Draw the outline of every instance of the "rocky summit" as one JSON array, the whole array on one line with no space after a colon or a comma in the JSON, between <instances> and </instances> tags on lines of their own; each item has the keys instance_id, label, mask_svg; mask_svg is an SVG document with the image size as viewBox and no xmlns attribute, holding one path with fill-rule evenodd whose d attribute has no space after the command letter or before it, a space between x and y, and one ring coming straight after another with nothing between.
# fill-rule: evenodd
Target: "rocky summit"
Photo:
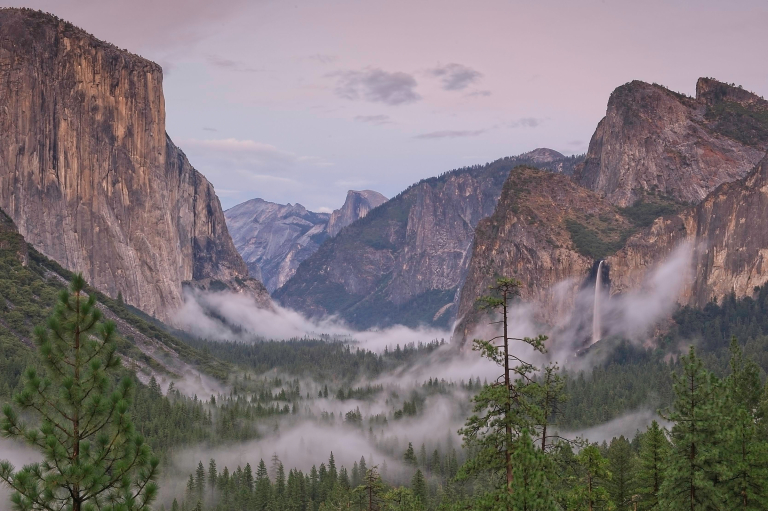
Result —
<instances>
[{"instance_id":1,"label":"rocky summit","mask_svg":"<svg viewBox=\"0 0 768 511\"><path fill-rule=\"evenodd\" d=\"M273 292L284 284L294 275L299 264L313 254L327 238L335 236L346 226L368 214L370 210L386 202L387 198L375 191L367 190L361 191L349 190L343 206L330 214L311 212L300 204L281 205L258 199L252 199L229 209L224 214L236 248L246 262L252 277L260 279L269 291Z\"/></svg>"},{"instance_id":2,"label":"rocky summit","mask_svg":"<svg viewBox=\"0 0 768 511\"><path fill-rule=\"evenodd\" d=\"M235 290L251 292L263 306L269 303L268 295L261 283L248 277L248 270L230 238L220 204L211 183L191 166L184 154L165 133L165 111L161 66L101 41L74 26L47 14L23 9L1 9L0 14L0 207L13 219L23 237L38 250L70 270L81 272L94 287L115 298L120 293L126 302L165 320L182 302L182 286L219 282Z\"/></svg>"},{"instance_id":3,"label":"rocky summit","mask_svg":"<svg viewBox=\"0 0 768 511\"><path fill-rule=\"evenodd\" d=\"M605 117L601 120L591 140L585 162L576 169L574 177L579 184L604 196L613 204L624 207L643 200L650 193L666 196L678 202L696 204L720 184L742 178L754 167L768 149L768 102L761 98L740 88L711 79L702 78L698 81L695 98L676 93L659 85L634 81L617 88L610 96Z\"/></svg>"}]
</instances>

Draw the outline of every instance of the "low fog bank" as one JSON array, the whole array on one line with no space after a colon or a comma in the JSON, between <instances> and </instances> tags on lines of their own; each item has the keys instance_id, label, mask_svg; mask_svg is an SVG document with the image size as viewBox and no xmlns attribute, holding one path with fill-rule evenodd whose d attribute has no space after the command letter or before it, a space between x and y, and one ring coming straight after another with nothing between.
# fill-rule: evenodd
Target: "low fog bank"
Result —
<instances>
[{"instance_id":1,"label":"low fog bank","mask_svg":"<svg viewBox=\"0 0 768 511\"><path fill-rule=\"evenodd\" d=\"M603 424L580 430L572 431L559 431L558 434L564 438L572 440L581 438L594 442L600 443L604 441L608 442L612 439L623 435L627 439L631 441L635 436L637 432L644 432L655 419L663 429L671 426L670 422L665 420L659 415L658 411L648 408L634 411L613 419Z\"/></svg>"},{"instance_id":2,"label":"low fog bank","mask_svg":"<svg viewBox=\"0 0 768 511\"><path fill-rule=\"evenodd\" d=\"M343 400L320 398L301 402L302 407L298 415L266 419L260 431L261 439L210 448L198 446L181 450L171 455L161 488L161 502L167 502L184 494L187 479L201 461L207 470L209 459L215 459L219 472L227 466L230 472L249 463L254 472L261 459L271 468L273 456L277 456L287 472L293 468L308 472L313 465L327 464L332 451L338 470L343 466L349 471L363 456L368 467L377 466L387 481L396 484L408 484L413 474L413 469L404 464L403 455L410 441L418 454L422 444L430 455L436 448L444 453L462 448L458 432L469 412L470 394L457 385L444 394L422 395L423 403L419 414L394 420L391 411L420 391L416 385L409 387L389 387L370 399L362 400L355 399ZM363 418L359 424L344 418L350 412L359 412Z\"/></svg>"},{"instance_id":3,"label":"low fog bank","mask_svg":"<svg viewBox=\"0 0 768 511\"><path fill-rule=\"evenodd\" d=\"M334 316L317 320L307 318L297 312L274 304L274 310L260 309L251 296L227 291L209 292L186 289L184 306L176 313L175 321L189 331L199 337L214 340L226 340L252 342L260 339L281 340L300 338L328 338L356 343L360 347L376 352L381 352L388 347L450 338L450 331L426 327L414 329L400 325L377 330L357 331L348 327L342 320Z\"/></svg>"}]
</instances>

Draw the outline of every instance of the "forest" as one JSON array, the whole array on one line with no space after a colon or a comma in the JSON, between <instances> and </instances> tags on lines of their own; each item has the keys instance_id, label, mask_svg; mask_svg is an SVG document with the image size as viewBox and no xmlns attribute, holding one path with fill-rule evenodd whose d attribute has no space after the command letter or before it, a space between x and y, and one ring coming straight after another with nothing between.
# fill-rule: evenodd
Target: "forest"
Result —
<instances>
[{"instance_id":1,"label":"forest","mask_svg":"<svg viewBox=\"0 0 768 511\"><path fill-rule=\"evenodd\" d=\"M0 289L5 305L0 312L0 399L4 403L3 436L16 437L37 448L42 462L27 467L0 464L0 477L16 490L11 502L18 509L59 509L62 488L92 484L100 509L171 509L175 510L256 509L324 510L333 509L563 509L766 509L768 456L765 416L768 400L765 388L768 285L756 289L753 297L730 297L702 308L680 307L652 350L619 338L600 341L608 355L588 371L574 372L556 365L537 367L518 359L507 385L481 377L447 378L439 375L438 366L455 355L444 340L390 347L379 354L333 339L262 340L255 343L209 341L182 334L88 288L86 283L33 251L26 266L7 250L2 250ZM204 396L177 389L178 377L151 361L101 313L103 307L137 331L179 348L186 358L220 381L220 390ZM231 462L231 449L295 438L292 432L309 423L312 432L339 431L359 452L327 445L319 435L310 461L263 450L242 462ZM639 410L657 411L656 420L617 437L585 438L577 432ZM80 407L104 425L81 444L89 462L69 463L75 433L66 410ZM76 385L63 360L73 360L74 324L86 331L89 364ZM474 347L490 362L501 363L503 351L481 340ZM420 369L424 377L412 386L390 376ZM145 361L143 373L115 362L121 357ZM436 411L447 406L446 424L435 424ZM120 466L128 467L118 482L107 477ZM526 339L537 351L546 351L538 339ZM94 498L84 491L81 510ZM188 462L202 445L206 454ZM174 454L190 451L181 464ZM689 340L697 341L688 349L679 348ZM77 296L85 310L72 306Z\"/></svg>"}]
</instances>

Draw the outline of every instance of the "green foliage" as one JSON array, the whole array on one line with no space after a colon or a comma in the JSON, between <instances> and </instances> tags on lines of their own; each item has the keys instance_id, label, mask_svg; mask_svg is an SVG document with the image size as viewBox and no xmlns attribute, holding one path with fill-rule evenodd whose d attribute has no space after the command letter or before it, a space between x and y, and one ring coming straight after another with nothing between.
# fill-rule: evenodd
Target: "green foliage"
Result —
<instances>
[{"instance_id":1,"label":"green foliage","mask_svg":"<svg viewBox=\"0 0 768 511\"><path fill-rule=\"evenodd\" d=\"M572 219L566 219L566 228L569 232L577 252L587 257L597 260L602 259L614 253L622 247L630 233L628 232L617 239L612 240L605 235L605 233Z\"/></svg>"},{"instance_id":2,"label":"green foliage","mask_svg":"<svg viewBox=\"0 0 768 511\"><path fill-rule=\"evenodd\" d=\"M714 127L717 132L748 145L763 148L768 140L768 109L748 108L739 103L731 101L722 101L708 107L705 117Z\"/></svg>"},{"instance_id":3,"label":"green foliage","mask_svg":"<svg viewBox=\"0 0 768 511\"><path fill-rule=\"evenodd\" d=\"M623 208L619 208L620 213L632 222L637 227L645 227L649 226L658 218L676 213L683 209L686 205L679 202L671 198L648 194L631 205Z\"/></svg>"},{"instance_id":4,"label":"green foliage","mask_svg":"<svg viewBox=\"0 0 768 511\"><path fill-rule=\"evenodd\" d=\"M724 505L722 493L716 490L715 485L719 476L718 457L718 445L721 440L723 420L719 407L721 398L719 385L705 368L692 347L688 356L684 357L682 373L675 375L674 385L676 397L671 410L663 417L675 423L671 431L672 446L665 478L661 488L661 499L667 507L674 509L687 509L698 510L719 509Z\"/></svg>"},{"instance_id":5,"label":"green foliage","mask_svg":"<svg viewBox=\"0 0 768 511\"><path fill-rule=\"evenodd\" d=\"M155 482L159 461L135 429L129 414L132 380L126 377L116 387L108 374L115 372L120 364L114 340L115 326L112 322L103 323L94 295L84 296L84 279L79 275L73 278L70 291L63 291L47 326L36 328L35 338L44 372L40 375L34 367L27 368L24 389L14 397L17 406L36 415L40 422L38 427L31 427L21 421L11 406L6 405L3 410L2 431L4 436L23 439L41 452L44 461L28 465L16 472L9 462L0 463L0 478L14 490L12 500L14 507L21 510L33 509L60 510L63 504L75 511L83 509L128 510L148 509L157 492Z\"/></svg>"},{"instance_id":6,"label":"green foliage","mask_svg":"<svg viewBox=\"0 0 768 511\"><path fill-rule=\"evenodd\" d=\"M639 456L639 462L636 481L638 492L642 497L640 501L642 510L659 510L659 498L661 487L663 483L671 444L655 419L641 439L641 446Z\"/></svg>"}]
</instances>

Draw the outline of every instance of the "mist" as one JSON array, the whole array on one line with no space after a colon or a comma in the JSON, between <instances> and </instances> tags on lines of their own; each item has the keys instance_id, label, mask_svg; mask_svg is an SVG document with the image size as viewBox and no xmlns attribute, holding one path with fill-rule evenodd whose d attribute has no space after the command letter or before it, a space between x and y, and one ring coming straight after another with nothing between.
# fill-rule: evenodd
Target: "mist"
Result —
<instances>
[{"instance_id":1,"label":"mist","mask_svg":"<svg viewBox=\"0 0 768 511\"><path fill-rule=\"evenodd\" d=\"M329 338L356 343L360 347L378 353L388 347L450 338L450 331L426 327L414 329L399 325L377 330L357 331L349 327L339 318L332 316L320 319L309 319L297 312L275 304L272 310L259 308L250 296L232 292L208 292L187 289L185 293L185 303L175 315L175 320L187 330L197 336L211 340L225 340L251 342L261 339L280 340L299 338Z\"/></svg>"}]
</instances>

